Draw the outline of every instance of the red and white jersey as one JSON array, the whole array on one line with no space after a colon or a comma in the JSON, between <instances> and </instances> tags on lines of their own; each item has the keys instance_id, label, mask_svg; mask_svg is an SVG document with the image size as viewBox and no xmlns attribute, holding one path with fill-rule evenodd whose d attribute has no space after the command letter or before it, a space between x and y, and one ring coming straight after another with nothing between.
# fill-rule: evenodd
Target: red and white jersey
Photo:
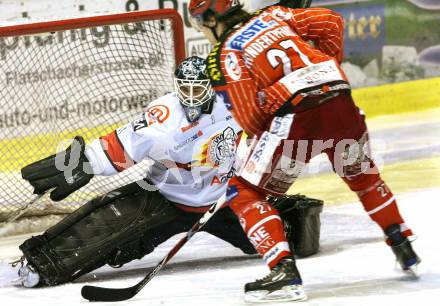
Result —
<instances>
[{"instance_id":1,"label":"red and white jersey","mask_svg":"<svg viewBox=\"0 0 440 306\"><path fill-rule=\"evenodd\" d=\"M226 190L227 182L234 174L233 161L234 163L236 141L241 130L225 107L221 97L217 98L211 114L203 114L198 121L191 123L187 120L184 112L175 93L171 93L151 102L142 116L130 123L117 129L111 133L96 140L86 147L86 155L90 161L95 174L106 175L111 175L124 170L142 160L148 159L154 162L146 174L146 178L157 187L166 198L176 203L188 206L190 211L195 207L202 207L207 206L218 200Z\"/></svg>"},{"instance_id":2,"label":"red and white jersey","mask_svg":"<svg viewBox=\"0 0 440 306\"><path fill-rule=\"evenodd\" d=\"M216 92L224 97L227 107L232 113L234 118L248 134L259 134L266 129L273 116L259 104L258 93L271 87L272 98L286 102L304 89L319 89L319 85L346 80L344 75L339 65L343 55L343 20L341 16L330 10L322 8L294 9L278 6L273 6L258 12L241 26L222 36L208 57L208 71Z\"/></svg>"}]
</instances>

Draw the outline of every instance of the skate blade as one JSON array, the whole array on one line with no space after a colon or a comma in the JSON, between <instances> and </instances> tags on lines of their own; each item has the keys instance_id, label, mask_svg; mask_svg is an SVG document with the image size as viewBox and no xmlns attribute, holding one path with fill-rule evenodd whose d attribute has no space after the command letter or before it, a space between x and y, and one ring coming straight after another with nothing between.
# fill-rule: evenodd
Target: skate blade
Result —
<instances>
[{"instance_id":1,"label":"skate blade","mask_svg":"<svg viewBox=\"0 0 440 306\"><path fill-rule=\"evenodd\" d=\"M420 259L418 262L409 267L403 268L400 265L396 260L395 266L395 270L398 271L403 271L404 273L405 274L412 277L413 278L418 279L420 276L418 271L418 267L420 262Z\"/></svg>"},{"instance_id":2,"label":"skate blade","mask_svg":"<svg viewBox=\"0 0 440 306\"><path fill-rule=\"evenodd\" d=\"M418 270L418 264L414 264L416 265L413 265L404 270L404 273L416 279L419 279L420 277Z\"/></svg>"},{"instance_id":3,"label":"skate blade","mask_svg":"<svg viewBox=\"0 0 440 306\"><path fill-rule=\"evenodd\" d=\"M12 279L9 283L10 285L20 287L20 286L22 287L23 286L22 279L19 277L17 278Z\"/></svg>"},{"instance_id":4,"label":"skate blade","mask_svg":"<svg viewBox=\"0 0 440 306\"><path fill-rule=\"evenodd\" d=\"M246 292L245 295L245 302L250 303L267 303L274 302L293 301L297 301L297 302L306 300L307 296L301 285L292 285L288 286L284 286L281 290L270 292L265 290Z\"/></svg>"}]
</instances>

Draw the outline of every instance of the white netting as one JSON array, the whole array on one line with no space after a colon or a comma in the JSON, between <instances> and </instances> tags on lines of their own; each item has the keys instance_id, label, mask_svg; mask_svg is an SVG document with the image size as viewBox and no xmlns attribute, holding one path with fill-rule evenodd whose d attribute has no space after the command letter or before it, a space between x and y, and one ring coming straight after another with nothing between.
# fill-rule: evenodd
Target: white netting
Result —
<instances>
[{"instance_id":1,"label":"white netting","mask_svg":"<svg viewBox=\"0 0 440 306\"><path fill-rule=\"evenodd\" d=\"M132 120L154 99L172 90L172 76L176 61L173 21L169 19L151 20L148 14L144 19L138 17L143 13L136 12L136 23L121 23L117 19L124 14L116 16L111 25L95 25L85 28L77 28L75 20L62 23L63 30L43 33L0 38L0 221L5 219L9 213L24 205L34 197L31 186L21 178L20 169L26 165L56 152L57 145L64 140L72 138L76 135L82 135L87 141L110 132L116 127ZM109 178L95 177L89 185L62 201L54 204L45 198L26 215L33 215L69 212L97 195L128 183L141 177L145 169L142 163L125 172ZM108 24L108 16L100 16L104 21ZM155 11L155 19L161 11ZM5 35L0 27L0 35Z\"/></svg>"}]
</instances>

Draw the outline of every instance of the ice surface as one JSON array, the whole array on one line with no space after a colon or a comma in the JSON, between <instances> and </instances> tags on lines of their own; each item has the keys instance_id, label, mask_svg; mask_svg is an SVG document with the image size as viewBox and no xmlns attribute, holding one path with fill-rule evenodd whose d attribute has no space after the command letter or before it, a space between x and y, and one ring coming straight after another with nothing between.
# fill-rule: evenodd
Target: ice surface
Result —
<instances>
[{"instance_id":1,"label":"ice surface","mask_svg":"<svg viewBox=\"0 0 440 306\"><path fill-rule=\"evenodd\" d=\"M384 244L381 230L369 219L359 203L326 206L322 215L321 246L319 254L297 261L310 300L298 304L306 306L435 306L440 305L440 241L436 225L440 210L436 200L440 198L440 188L408 193L396 193L400 209L407 223L419 237L413 244L422 260L419 270L421 276L418 280L408 276L395 268L394 256L389 247ZM96 303L92 305L132 305L225 306L246 305L243 299L243 288L245 283L265 275L269 271L259 257L243 255L241 251L212 236L201 233L195 236L157 276L134 299L117 304L107 303ZM179 237L173 238L140 261L133 262L120 269L105 267L82 277L72 284L42 289L24 289L12 284L18 273L7 264L20 255L18 245L30 235L0 238L0 301L1 306L18 305L46 306L89 305L80 295L80 288L86 284L113 287L125 287L134 285L153 267L158 263L174 244ZM387 164L439 156L439 110L413 114L385 117L369 120L374 151ZM425 174L425 169L410 169L412 174L402 173L399 177L404 185L411 179L427 182L433 179ZM309 167L317 169L321 172L330 172L330 168L318 158ZM269 305L286 305L294 303L272 303Z\"/></svg>"},{"instance_id":2,"label":"ice surface","mask_svg":"<svg viewBox=\"0 0 440 306\"><path fill-rule=\"evenodd\" d=\"M438 305L440 298L440 266L439 262L440 246L436 224L440 209L436 201L440 196L440 189L431 189L418 192L397 195L401 211L407 222L419 237L413 244L422 259L422 263L419 268L420 278L415 279L395 269L394 256L389 248L383 241L382 232L368 217L359 203L354 203L325 207L322 217L321 249L318 255L298 260L298 265L303 277L309 300L300 304L306 306L413 306L419 304L425 306ZM242 255L240 251L215 237L202 233L196 235L166 267L133 299L119 305L204 305L246 305L243 299L243 287L245 283L266 274L268 270L258 257ZM0 242L0 285L1 305L64 305L87 305L87 301L83 300L80 294L81 287L88 283L95 285L114 287L132 286L152 267L157 263L176 241L176 237L161 246L152 254L139 261L133 262L120 269L104 268L82 277L73 284L41 289L23 289L11 283L16 277L16 271L8 266L7 262L19 254L17 246L26 236L3 238ZM95 303L92 305L110 305L110 303ZM269 305L287 305L287 303L272 303Z\"/></svg>"}]
</instances>

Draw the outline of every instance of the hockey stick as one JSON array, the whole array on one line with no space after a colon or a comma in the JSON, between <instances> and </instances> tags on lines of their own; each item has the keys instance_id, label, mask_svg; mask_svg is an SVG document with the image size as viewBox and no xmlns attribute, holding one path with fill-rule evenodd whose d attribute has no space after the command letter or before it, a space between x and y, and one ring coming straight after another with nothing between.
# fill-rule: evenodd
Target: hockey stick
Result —
<instances>
[{"instance_id":1,"label":"hockey stick","mask_svg":"<svg viewBox=\"0 0 440 306\"><path fill-rule=\"evenodd\" d=\"M223 195L192 227L186 234L168 253L155 267L155 268L146 275L142 280L132 287L124 288L105 288L85 285L81 291L81 295L86 299L92 302L99 301L111 302L116 301L122 301L127 300L133 297L157 274L167 262L169 262L171 259L195 233L199 231L218 210L222 207L226 200L226 195Z\"/></svg>"},{"instance_id":2,"label":"hockey stick","mask_svg":"<svg viewBox=\"0 0 440 306\"><path fill-rule=\"evenodd\" d=\"M302 8L309 8L311 5L312 0L303 0L301 5Z\"/></svg>"},{"instance_id":3,"label":"hockey stick","mask_svg":"<svg viewBox=\"0 0 440 306\"><path fill-rule=\"evenodd\" d=\"M0 237L1 237L8 231L7 226L16 220L29 210L30 206L31 207L47 193L47 190L46 192L39 194L33 199L30 201L24 206L12 213L4 223L4 225L0 230Z\"/></svg>"}]
</instances>

